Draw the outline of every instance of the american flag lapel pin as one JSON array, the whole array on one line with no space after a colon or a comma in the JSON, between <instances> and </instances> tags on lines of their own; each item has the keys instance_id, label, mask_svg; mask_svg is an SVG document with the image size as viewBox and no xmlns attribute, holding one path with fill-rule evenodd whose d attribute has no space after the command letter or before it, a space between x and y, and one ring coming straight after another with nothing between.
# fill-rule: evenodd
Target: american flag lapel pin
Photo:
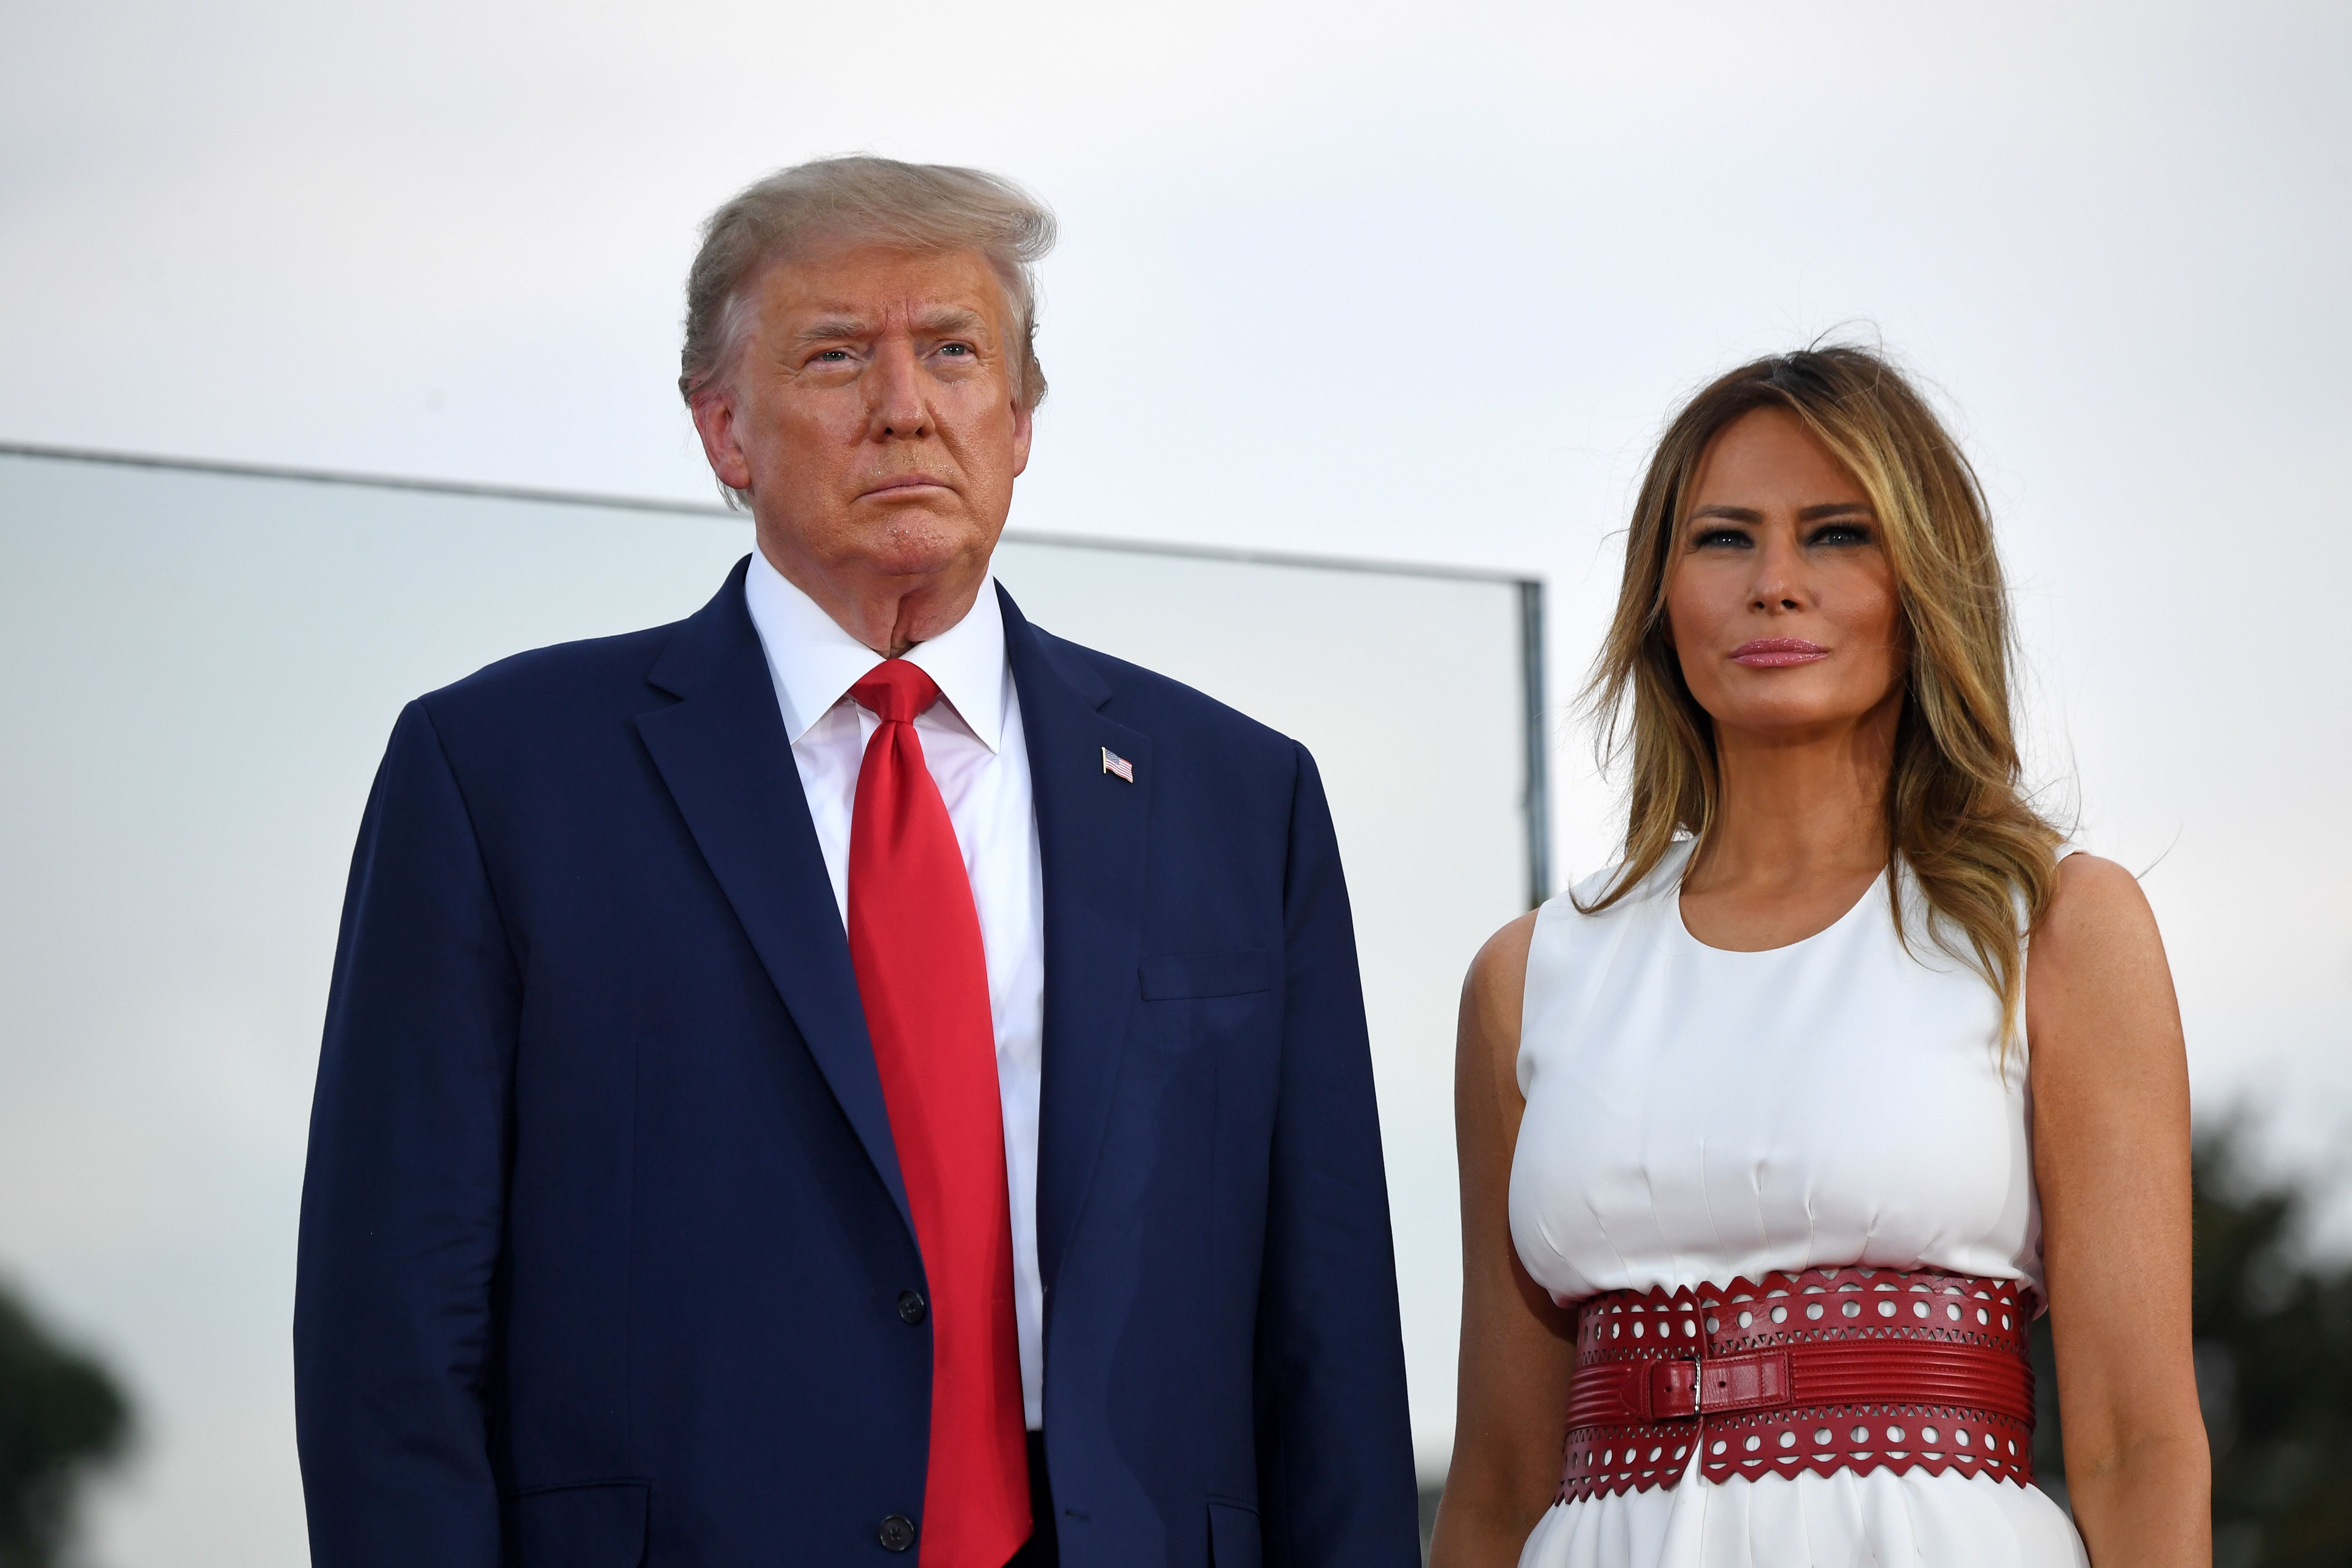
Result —
<instances>
[{"instance_id":1,"label":"american flag lapel pin","mask_svg":"<svg viewBox=\"0 0 2352 1568\"><path fill-rule=\"evenodd\" d=\"M1131 763L1105 747L1101 749L1102 767L1103 772L1116 776L1124 782L1130 784L1134 783L1134 770Z\"/></svg>"}]
</instances>

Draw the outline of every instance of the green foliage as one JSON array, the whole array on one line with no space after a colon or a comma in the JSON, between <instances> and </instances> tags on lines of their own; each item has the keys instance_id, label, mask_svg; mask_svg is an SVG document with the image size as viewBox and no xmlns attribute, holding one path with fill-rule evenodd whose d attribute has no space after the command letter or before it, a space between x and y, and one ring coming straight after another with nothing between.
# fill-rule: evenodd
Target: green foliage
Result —
<instances>
[{"instance_id":1,"label":"green foliage","mask_svg":"<svg viewBox=\"0 0 2352 1568\"><path fill-rule=\"evenodd\" d=\"M2227 1140L2215 1140L2200 1150L2200 1193L2195 1213L2195 1310L2200 1389L2214 1451L2217 1559L2223 1567L2336 1568L2352 1561L2352 1267L2315 1263L2299 1249L2309 1202L2300 1189L2263 1187L2237 1179Z\"/></svg>"},{"instance_id":2,"label":"green foliage","mask_svg":"<svg viewBox=\"0 0 2352 1568\"><path fill-rule=\"evenodd\" d=\"M118 1456L129 1436L130 1414L125 1396L98 1363L53 1342L17 1301L0 1290L0 1568L51 1568L69 1531L76 1486L91 1467Z\"/></svg>"},{"instance_id":3,"label":"green foliage","mask_svg":"<svg viewBox=\"0 0 2352 1568\"><path fill-rule=\"evenodd\" d=\"M2193 1304L2199 1392L2213 1454L2216 1568L2341 1568L2352 1560L2352 1267L2315 1259L2301 1247L2311 1200L2300 1188L2259 1183L2246 1175L2234 1128L2200 1140L2195 1157ZM2035 1353L2039 1410L2035 1463L2041 1485L2063 1497L2063 1458L2046 1318L2036 1326Z\"/></svg>"}]
</instances>

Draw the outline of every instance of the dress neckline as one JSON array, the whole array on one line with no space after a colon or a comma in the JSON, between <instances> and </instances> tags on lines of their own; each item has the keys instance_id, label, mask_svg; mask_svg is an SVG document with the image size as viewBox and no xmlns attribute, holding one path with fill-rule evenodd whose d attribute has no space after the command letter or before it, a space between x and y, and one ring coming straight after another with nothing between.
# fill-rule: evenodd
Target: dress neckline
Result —
<instances>
[{"instance_id":1,"label":"dress neckline","mask_svg":"<svg viewBox=\"0 0 2352 1568\"><path fill-rule=\"evenodd\" d=\"M1830 935L1852 921L1885 886L1892 867L1880 870L1848 908L1822 928L1795 941L1767 948L1745 950L1722 948L1700 940L1689 930L1681 908L1681 872L1686 866L1696 840L1684 840L1679 857L1671 868L1661 866L1661 872L1672 871L1664 891L1670 907L1670 918L1673 928L1687 944L1706 952L1736 959L1760 959L1778 954L1790 953Z\"/></svg>"}]
</instances>

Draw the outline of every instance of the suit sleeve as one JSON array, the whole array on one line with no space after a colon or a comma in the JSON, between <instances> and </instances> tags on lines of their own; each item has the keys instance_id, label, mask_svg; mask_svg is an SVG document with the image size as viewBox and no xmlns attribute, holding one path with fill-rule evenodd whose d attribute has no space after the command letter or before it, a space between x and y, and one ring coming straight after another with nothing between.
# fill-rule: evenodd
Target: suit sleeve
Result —
<instances>
[{"instance_id":1,"label":"suit sleeve","mask_svg":"<svg viewBox=\"0 0 2352 1568\"><path fill-rule=\"evenodd\" d=\"M1415 1568L1419 1562L1418 1515L1390 1217L1370 1052L1350 912L1332 825L1317 769L1303 747L1298 750L1285 888L1286 951L1283 1063L1273 1147L1258 1337L1260 1500L1265 1561L1272 1568L1377 1565Z\"/></svg>"},{"instance_id":2,"label":"suit sleeve","mask_svg":"<svg viewBox=\"0 0 2352 1568\"><path fill-rule=\"evenodd\" d=\"M498 1496L485 1429L493 1282L500 1258L520 978L467 811L431 717L413 703L397 722L365 811L348 886L315 1093L300 1219L294 1338L298 1438L314 1563L320 1568L498 1568L501 1556Z\"/></svg>"}]
</instances>

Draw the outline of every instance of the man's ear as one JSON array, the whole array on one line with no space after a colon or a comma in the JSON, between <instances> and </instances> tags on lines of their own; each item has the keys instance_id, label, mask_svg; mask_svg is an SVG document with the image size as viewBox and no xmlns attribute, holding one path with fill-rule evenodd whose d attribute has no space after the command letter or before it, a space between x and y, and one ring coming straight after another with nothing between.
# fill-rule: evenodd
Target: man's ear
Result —
<instances>
[{"instance_id":1,"label":"man's ear","mask_svg":"<svg viewBox=\"0 0 2352 1568\"><path fill-rule=\"evenodd\" d=\"M709 463L719 481L731 489L747 491L752 486L750 464L737 438L732 392L724 386L714 386L698 393L690 405L690 412Z\"/></svg>"},{"instance_id":2,"label":"man's ear","mask_svg":"<svg viewBox=\"0 0 2352 1568\"><path fill-rule=\"evenodd\" d=\"M1030 455L1034 420L1034 409L1017 400L1013 405L1013 473L1016 478L1024 471Z\"/></svg>"}]
</instances>

